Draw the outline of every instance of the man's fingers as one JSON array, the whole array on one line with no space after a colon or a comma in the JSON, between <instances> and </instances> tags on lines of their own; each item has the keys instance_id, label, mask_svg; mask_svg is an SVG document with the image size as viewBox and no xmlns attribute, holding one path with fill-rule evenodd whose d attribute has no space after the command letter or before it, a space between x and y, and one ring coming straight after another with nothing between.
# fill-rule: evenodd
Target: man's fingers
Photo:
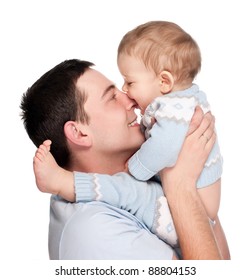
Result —
<instances>
[{"instance_id":1,"label":"man's fingers","mask_svg":"<svg viewBox=\"0 0 250 280\"><path fill-rule=\"evenodd\" d=\"M198 128L202 121L204 114L200 106L197 106L195 109L195 111L190 123L189 128L187 135L190 135L191 134Z\"/></svg>"},{"instance_id":2,"label":"man's fingers","mask_svg":"<svg viewBox=\"0 0 250 280\"><path fill-rule=\"evenodd\" d=\"M216 141L217 134L216 136L216 134L215 131L207 142L205 146L205 150L209 151L207 152L210 153Z\"/></svg>"},{"instance_id":3,"label":"man's fingers","mask_svg":"<svg viewBox=\"0 0 250 280\"><path fill-rule=\"evenodd\" d=\"M200 138L202 135L204 138L204 134L208 139L211 137L212 133L214 130L214 118L210 112L209 112L205 114L201 123L197 130L194 133L197 138Z\"/></svg>"},{"instance_id":4,"label":"man's fingers","mask_svg":"<svg viewBox=\"0 0 250 280\"><path fill-rule=\"evenodd\" d=\"M209 141L213 134L215 129L215 124L214 117L213 117L209 125L206 129L202 134L200 137L200 138L203 137L207 140L205 141ZM205 125L204 128L206 127Z\"/></svg>"}]
</instances>

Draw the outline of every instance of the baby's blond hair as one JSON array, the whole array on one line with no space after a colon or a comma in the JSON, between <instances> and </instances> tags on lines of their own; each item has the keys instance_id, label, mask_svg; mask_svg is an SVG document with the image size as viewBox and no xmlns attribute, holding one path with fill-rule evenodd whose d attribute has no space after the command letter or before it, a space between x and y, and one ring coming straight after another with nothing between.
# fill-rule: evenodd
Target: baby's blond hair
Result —
<instances>
[{"instance_id":1,"label":"baby's blond hair","mask_svg":"<svg viewBox=\"0 0 250 280\"><path fill-rule=\"evenodd\" d=\"M200 50L194 39L179 26L175 23L164 21L150 21L137 27L125 34L120 43L118 49L118 59L121 54L131 55L141 59L147 68L150 68L157 74L164 70L169 71L174 77L176 83L184 84L185 83L191 83L201 68L201 57Z\"/></svg>"}]
</instances>

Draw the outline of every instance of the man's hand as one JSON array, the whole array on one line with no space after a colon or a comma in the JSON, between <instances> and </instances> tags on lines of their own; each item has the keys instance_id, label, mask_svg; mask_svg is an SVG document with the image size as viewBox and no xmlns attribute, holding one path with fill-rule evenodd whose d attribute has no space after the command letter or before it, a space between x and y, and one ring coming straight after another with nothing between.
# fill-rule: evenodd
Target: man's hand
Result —
<instances>
[{"instance_id":1,"label":"man's hand","mask_svg":"<svg viewBox=\"0 0 250 280\"><path fill-rule=\"evenodd\" d=\"M193 133L199 126L203 118L204 114L201 108L202 107L197 106L195 109L195 111L190 123L189 128L187 135L189 135Z\"/></svg>"}]
</instances>

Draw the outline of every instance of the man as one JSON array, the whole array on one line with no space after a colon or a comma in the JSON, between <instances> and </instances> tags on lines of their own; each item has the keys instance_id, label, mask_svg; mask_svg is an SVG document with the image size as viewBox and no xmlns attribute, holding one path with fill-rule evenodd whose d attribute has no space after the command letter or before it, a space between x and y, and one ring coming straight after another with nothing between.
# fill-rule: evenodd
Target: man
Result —
<instances>
[{"instance_id":1,"label":"man","mask_svg":"<svg viewBox=\"0 0 250 280\"><path fill-rule=\"evenodd\" d=\"M68 60L56 66L41 77L27 92L23 97L21 107L23 111L22 115L26 129L32 141L38 146L46 139L51 139L53 144L51 151L59 165L71 171L82 171L92 173L114 174L123 171L126 161L140 146L144 140L140 127L135 121L137 117L134 111L137 104L125 94L119 91L111 81L97 71L91 68L92 63L76 60ZM51 197L51 214L49 238L49 250L51 259L176 259L177 255L172 248L157 238L141 223L134 216L127 212L100 202L81 203L75 204L68 203L56 196ZM221 255L218 249L205 212L196 190L196 182L208 155L215 141L215 135L213 131L213 121L211 116L202 119L201 112L197 112L192 125L198 129L191 129L175 168L167 169L162 171L162 185L168 200L180 241L183 259L220 259Z\"/></svg>"}]
</instances>

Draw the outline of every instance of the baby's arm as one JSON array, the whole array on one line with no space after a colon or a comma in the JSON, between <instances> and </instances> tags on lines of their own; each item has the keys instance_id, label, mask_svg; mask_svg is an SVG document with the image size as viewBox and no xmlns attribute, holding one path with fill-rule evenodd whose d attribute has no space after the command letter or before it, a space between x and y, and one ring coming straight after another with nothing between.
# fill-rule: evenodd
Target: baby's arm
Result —
<instances>
[{"instance_id":1,"label":"baby's arm","mask_svg":"<svg viewBox=\"0 0 250 280\"><path fill-rule=\"evenodd\" d=\"M145 141L137 152L129 159L128 164L129 171L136 179L146 181L165 167L171 167L175 165L177 159L189 127L189 124L194 112L196 99L189 98L187 103L177 97L175 98L164 96L156 99L151 105L153 109L149 110L151 115L156 120L149 132L150 137ZM183 103L182 106L179 104Z\"/></svg>"},{"instance_id":2,"label":"baby's arm","mask_svg":"<svg viewBox=\"0 0 250 280\"><path fill-rule=\"evenodd\" d=\"M102 174L89 174L78 172L74 172L75 178L76 201L84 201L84 202L92 200L105 202L111 205L129 212L143 222L151 232L155 234L164 241L173 246L177 245L177 237L174 225L167 201L166 197L164 196L162 188L159 183L153 181L143 182L135 179L127 173L122 172L111 176Z\"/></svg>"},{"instance_id":3,"label":"baby's arm","mask_svg":"<svg viewBox=\"0 0 250 280\"><path fill-rule=\"evenodd\" d=\"M74 181L73 173L62 168L57 164L54 158L50 152L51 140L46 140L40 145L35 154L33 161L33 165L37 188L42 192L50 193L52 194L59 195L66 200L71 202L75 202Z\"/></svg>"},{"instance_id":4,"label":"baby's arm","mask_svg":"<svg viewBox=\"0 0 250 280\"><path fill-rule=\"evenodd\" d=\"M51 141L47 140L39 147L34 158L34 170L38 189L43 192L52 193L60 196L69 201L76 202L102 201L119 208L127 211L134 215L142 222L154 233L163 240L174 246L177 242L177 238L171 214L169 210L167 201L159 184L155 182L144 182L138 181L126 173L122 172L112 176L101 174L90 174L79 172L69 172L58 166L50 151Z\"/></svg>"}]
</instances>

